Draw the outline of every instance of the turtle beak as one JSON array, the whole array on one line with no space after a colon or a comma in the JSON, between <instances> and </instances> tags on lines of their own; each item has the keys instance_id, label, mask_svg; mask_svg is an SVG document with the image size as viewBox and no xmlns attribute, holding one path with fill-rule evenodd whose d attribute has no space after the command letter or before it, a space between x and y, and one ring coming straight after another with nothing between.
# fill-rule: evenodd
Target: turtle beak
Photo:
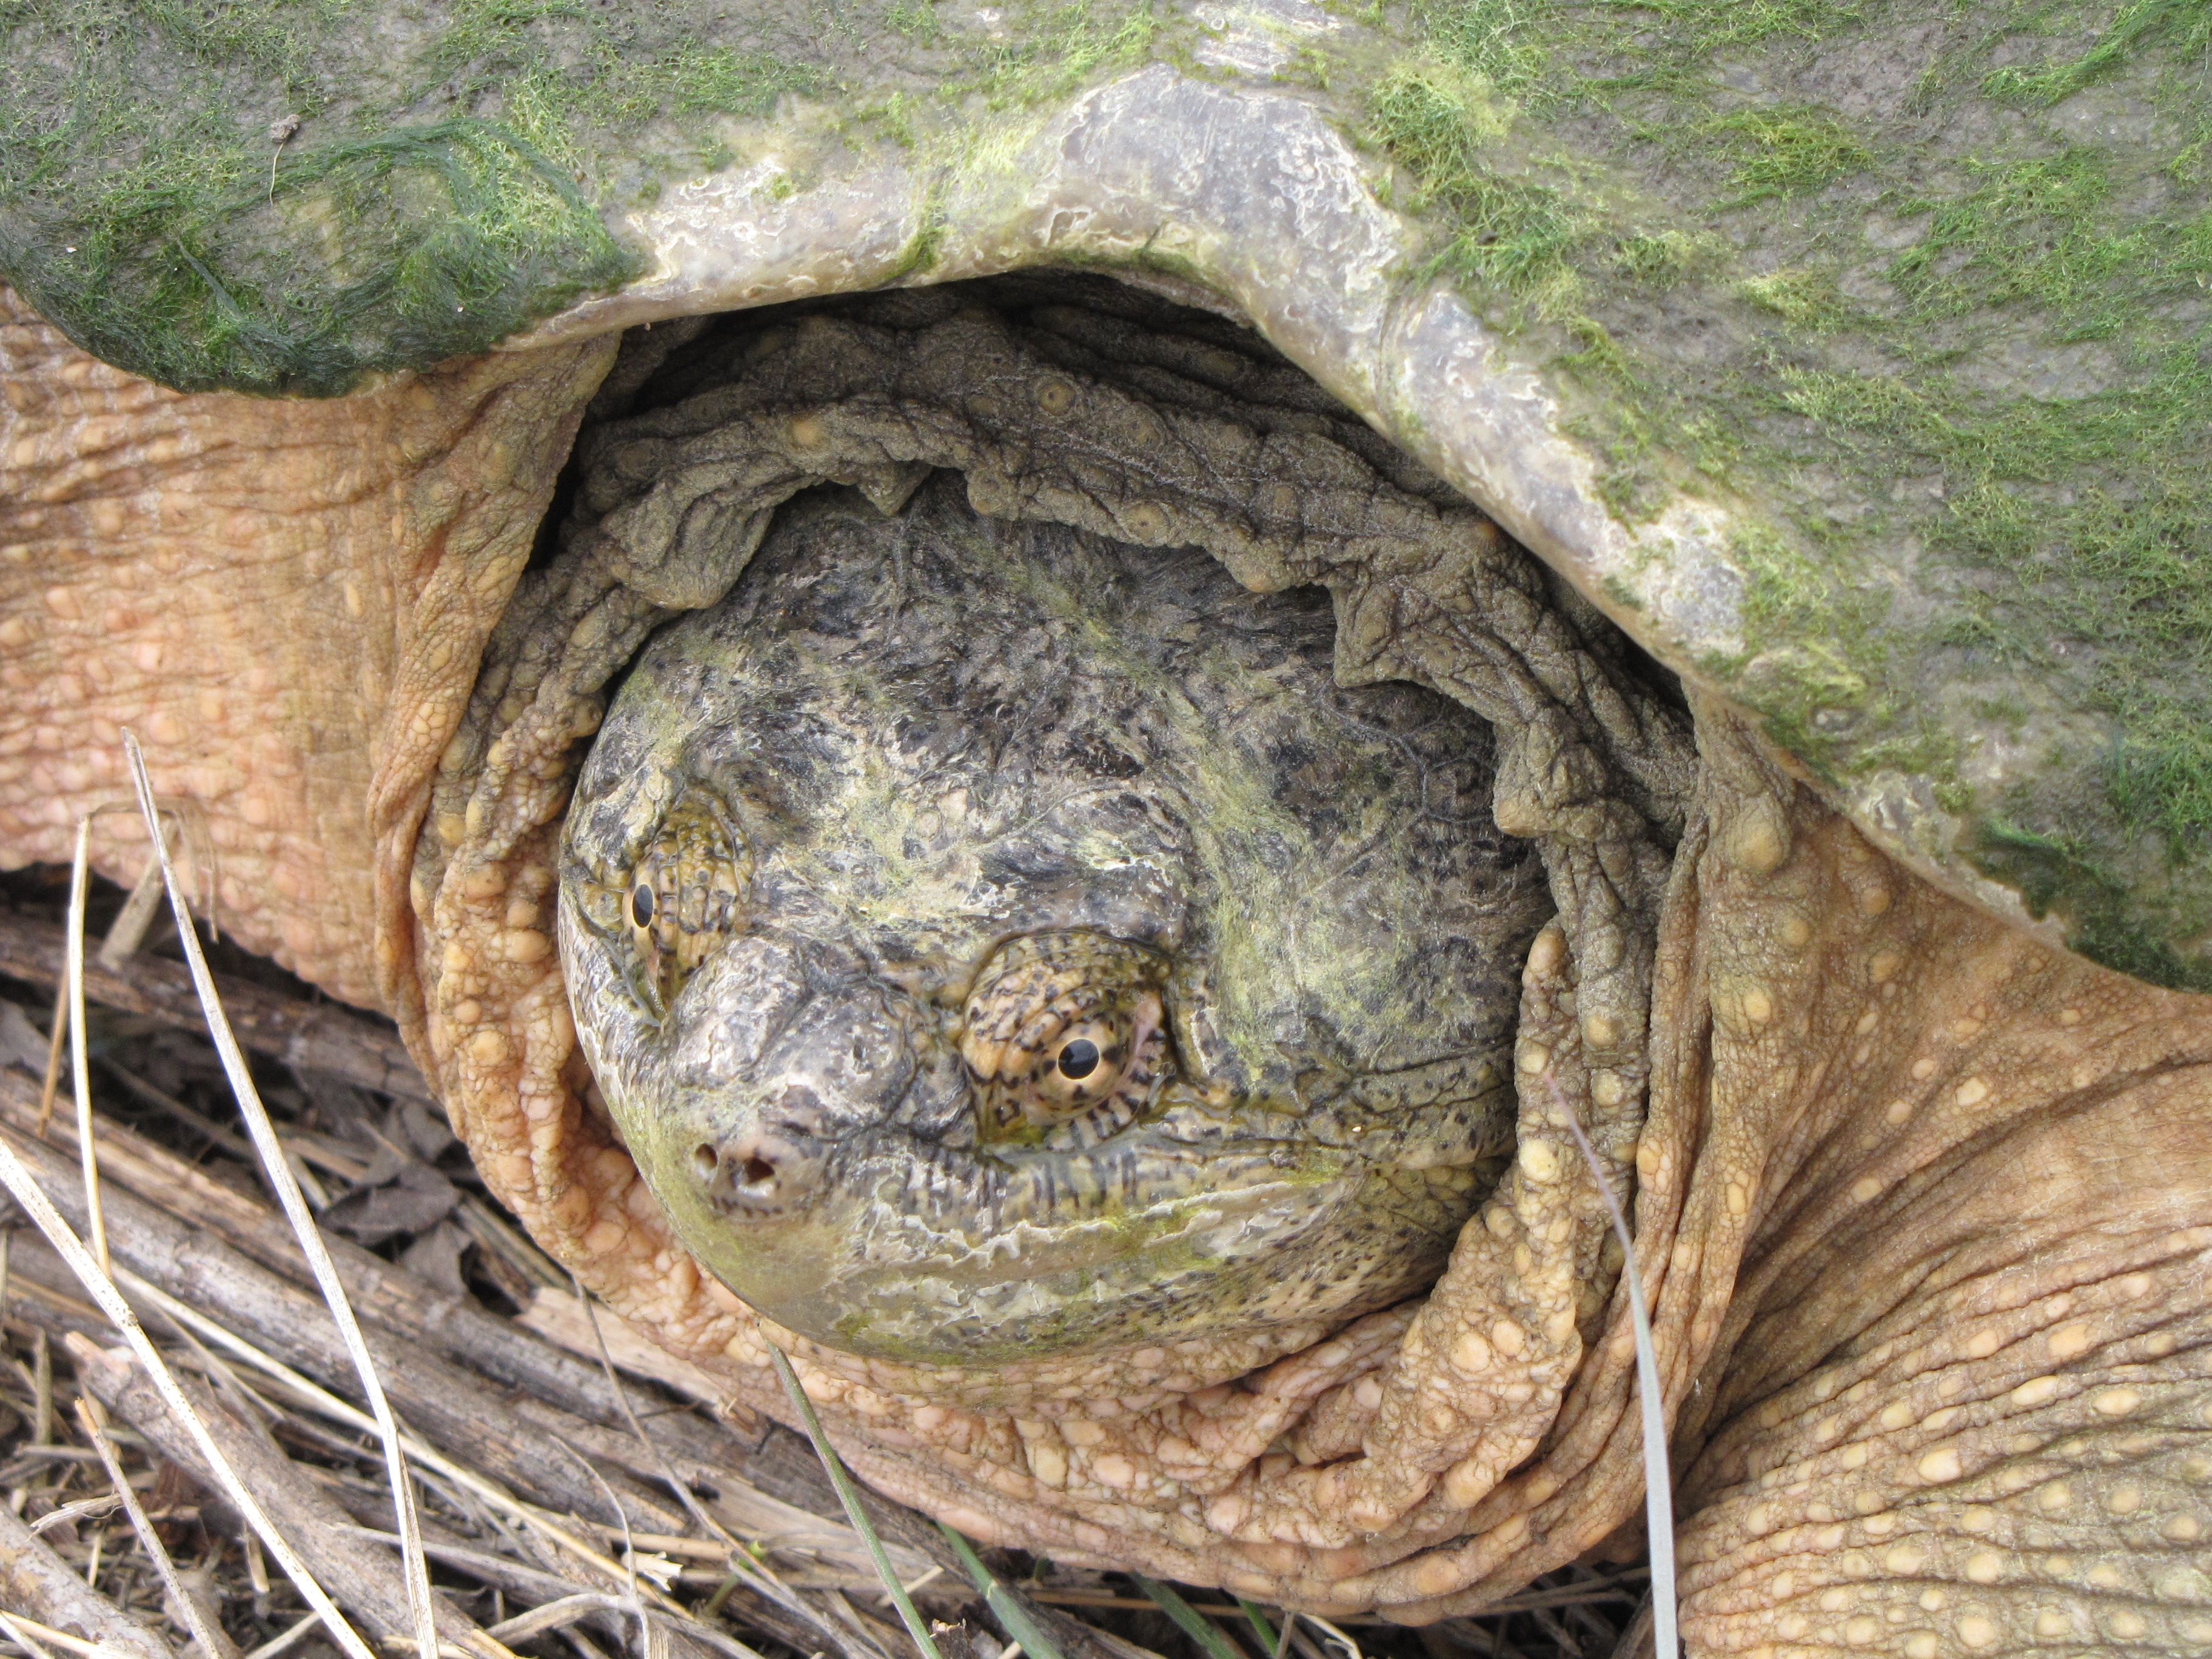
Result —
<instances>
[{"instance_id":1,"label":"turtle beak","mask_svg":"<svg viewBox=\"0 0 2212 1659\"><path fill-rule=\"evenodd\" d=\"M921 1025L904 994L864 975L860 964L799 942L757 938L735 941L714 966L742 983L741 994L687 997L677 1042L676 1087L670 1103L689 1132L690 1175L707 1206L732 1222L765 1221L789 1215L817 1190L840 1145L882 1125L901 1109L915 1079Z\"/></svg>"}]
</instances>

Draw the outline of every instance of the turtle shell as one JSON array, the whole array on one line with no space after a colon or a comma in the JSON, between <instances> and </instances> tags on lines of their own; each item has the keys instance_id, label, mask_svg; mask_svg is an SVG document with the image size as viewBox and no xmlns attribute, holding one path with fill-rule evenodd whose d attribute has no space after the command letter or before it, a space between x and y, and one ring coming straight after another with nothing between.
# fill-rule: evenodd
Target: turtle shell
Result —
<instances>
[{"instance_id":1,"label":"turtle shell","mask_svg":"<svg viewBox=\"0 0 2212 1659\"><path fill-rule=\"evenodd\" d=\"M539 342L839 290L931 283L1046 264L1101 268L1237 316L1489 513L1670 666L1750 713L1869 836L1952 891L2110 966L2164 985L2212 989L2212 131L2206 125L2201 7L1970 3L1946 10L1809 0L1656 8L1433 0L1358 18L1301 0L1091 0L1015 7L940 1L757 6L324 8L264 1L105 29L70 6L18 8L5 27L0 270L88 350L168 386L321 396L517 337Z\"/></svg>"}]
</instances>

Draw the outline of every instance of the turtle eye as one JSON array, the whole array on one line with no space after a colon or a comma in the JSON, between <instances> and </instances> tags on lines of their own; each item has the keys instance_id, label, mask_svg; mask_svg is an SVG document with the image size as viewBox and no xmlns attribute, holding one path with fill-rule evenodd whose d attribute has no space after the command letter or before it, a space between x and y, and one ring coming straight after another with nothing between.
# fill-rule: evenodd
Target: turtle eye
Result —
<instances>
[{"instance_id":1,"label":"turtle eye","mask_svg":"<svg viewBox=\"0 0 2212 1659\"><path fill-rule=\"evenodd\" d=\"M1024 1052L1036 1054L1023 1110L1031 1122L1054 1121L1106 1097L1115 1091L1127 1061L1146 1047L1160 1023L1159 999L1148 989L1118 995L1104 988L1087 987L1060 1000L1022 1036L1028 1037L1046 1022L1057 1028L1041 1034L1041 1040L1021 1045Z\"/></svg>"},{"instance_id":2,"label":"turtle eye","mask_svg":"<svg viewBox=\"0 0 2212 1659\"><path fill-rule=\"evenodd\" d=\"M628 927L639 988L665 1009L690 973L742 928L751 869L749 854L721 804L695 787L672 805L624 883L620 912Z\"/></svg>"},{"instance_id":3,"label":"turtle eye","mask_svg":"<svg viewBox=\"0 0 2212 1659\"><path fill-rule=\"evenodd\" d=\"M1072 933L1020 939L1006 947L979 979L968 1006L960 1044L975 1087L979 1127L985 1139L1089 1144L1111 1134L1150 1110L1169 1067L1163 998L1165 963L1147 948L1097 935Z\"/></svg>"}]
</instances>

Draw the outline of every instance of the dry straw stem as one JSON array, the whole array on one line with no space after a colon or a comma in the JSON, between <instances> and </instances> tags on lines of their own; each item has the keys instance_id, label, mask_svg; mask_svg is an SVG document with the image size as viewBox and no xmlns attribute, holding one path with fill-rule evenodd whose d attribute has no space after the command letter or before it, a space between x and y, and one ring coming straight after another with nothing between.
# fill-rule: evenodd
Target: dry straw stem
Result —
<instances>
[{"instance_id":1,"label":"dry straw stem","mask_svg":"<svg viewBox=\"0 0 2212 1659\"><path fill-rule=\"evenodd\" d=\"M158 858L149 856L125 902L111 923L95 959L110 973L120 972L142 945L152 920L164 896Z\"/></svg>"},{"instance_id":2,"label":"dry straw stem","mask_svg":"<svg viewBox=\"0 0 2212 1659\"><path fill-rule=\"evenodd\" d=\"M1360 1647L1346 1632L1327 1619L1309 1613L1299 1615L1304 1621L1314 1626L1335 1644L1346 1659L1364 1659Z\"/></svg>"},{"instance_id":3,"label":"dry straw stem","mask_svg":"<svg viewBox=\"0 0 2212 1659\"><path fill-rule=\"evenodd\" d=\"M638 1589L637 1551L626 1510L598 1470L573 1448L562 1443L562 1447L584 1470L587 1476L598 1485L602 1495L618 1519L624 1547L620 1565L627 1595L621 1606L636 1619L638 1627L640 1652L650 1655L653 1632Z\"/></svg>"},{"instance_id":4,"label":"dry straw stem","mask_svg":"<svg viewBox=\"0 0 2212 1659\"><path fill-rule=\"evenodd\" d=\"M93 1158L93 1142L87 1130L93 1121L93 1079L84 1053L84 896L93 879L93 820L77 817L77 848L69 861L69 1085L76 1092L77 1139L84 1163L84 1229L93 1243L93 1260L100 1263L100 1272L108 1271L108 1227L100 1213L100 1168Z\"/></svg>"},{"instance_id":5,"label":"dry straw stem","mask_svg":"<svg viewBox=\"0 0 2212 1659\"><path fill-rule=\"evenodd\" d=\"M131 1291L176 1323L230 1354L277 1384L300 1406L339 1425L358 1432L374 1433L375 1419L341 1400L223 1326L125 1270ZM513 1498L494 1483L447 1457L436 1449L403 1435L401 1445L408 1458L467 1492L473 1498L539 1534L544 1540L619 1583L628 1579L623 1568L542 1510ZM681 1607L663 1598L668 1609L682 1613Z\"/></svg>"},{"instance_id":6,"label":"dry straw stem","mask_svg":"<svg viewBox=\"0 0 2212 1659\"><path fill-rule=\"evenodd\" d=\"M308 1602L321 1616L334 1639L350 1659L377 1659L324 1590L307 1565L277 1528L253 1493L246 1486L190 1405L178 1381L112 1281L105 1274L4 1139L0 1139L0 1181L64 1259L125 1340L167 1404L180 1419L226 1498L254 1529Z\"/></svg>"},{"instance_id":7,"label":"dry straw stem","mask_svg":"<svg viewBox=\"0 0 2212 1659\"><path fill-rule=\"evenodd\" d=\"M90 1131L91 1112L83 979L84 915L89 882L89 838L91 820L88 815L79 818L75 839L69 902L67 975L67 1000L72 1081L88 1216L88 1230L94 1259L104 1274L109 1265L106 1231L100 1205L96 1163Z\"/></svg>"},{"instance_id":8,"label":"dry straw stem","mask_svg":"<svg viewBox=\"0 0 2212 1659\"><path fill-rule=\"evenodd\" d=\"M261 1206L104 1119L97 1126L104 1175L127 1190L108 1192L125 1289L143 1311L171 1317L222 1353L272 1376L269 1356L244 1340L274 1345L327 1383L350 1375L318 1304L290 1280L271 1281L255 1263L280 1264L297 1275L300 1258L283 1223ZM486 1469L485 1452L511 1438L547 1451L556 1433L599 1459L643 1473L666 1466L639 1453L633 1437L597 1427L620 1413L604 1370L572 1358L491 1315L459 1307L344 1240L330 1241L356 1307L381 1323L372 1346L392 1398L474 1473ZM721 1492L715 1504L745 1536L869 1572L863 1541L849 1529L769 1497L732 1476L741 1447L728 1433L679 1413L656 1420L651 1438L673 1449L687 1475L710 1478ZM762 1568L744 1575L760 1602L744 1611L747 1620L799 1651L874 1652ZM726 1543L639 1534L638 1547L720 1561L729 1559ZM556 1510L598 1508L565 1458L549 1455L544 1467L569 1470L568 1486L549 1496ZM73 1165L62 1149L19 1142L22 1154L50 1182ZM368 1419L318 1394L304 1408L350 1430L367 1426ZM58 1261L18 1250L19 1280L52 1281ZM27 1097L18 1104L0 1087L0 1125L28 1130L33 1120ZM927 1578L931 1563L903 1545L896 1550L901 1572ZM409 1403L419 1396L461 1402L464 1410L428 1416ZM486 1390L477 1372L544 1398ZM137 1274L155 1274L176 1300L159 1298ZM830 1574L830 1584L854 1589L864 1583L843 1570ZM545 1401L556 1399L587 1415L573 1418ZM752 1450L752 1458L777 1458L774 1445ZM680 1514L670 1513L653 1525L680 1526ZM823 1588L820 1572L810 1572L808 1589ZM447 1359L477 1368L459 1375ZM495 1508L504 1495L472 1500ZM627 1498L635 1521L641 1498Z\"/></svg>"},{"instance_id":9,"label":"dry straw stem","mask_svg":"<svg viewBox=\"0 0 2212 1659\"><path fill-rule=\"evenodd\" d=\"M586 1322L605 1376L630 1431L660 1470L665 1483L674 1492L700 1529L724 1544L731 1577L805 1624L821 1627L822 1618L781 1583L773 1572L755 1562L743 1543L707 1511L672 1466L661 1446L647 1435L617 1374L611 1353L596 1309L580 1280L571 1273L573 1292ZM626 1516L622 1516L626 1545L635 1553ZM883 1559L881 1547L864 1533L872 1546L872 1559ZM1040 1659L1057 1659L1057 1656L1042 1656Z\"/></svg>"},{"instance_id":10,"label":"dry straw stem","mask_svg":"<svg viewBox=\"0 0 2212 1659\"><path fill-rule=\"evenodd\" d=\"M69 1017L70 977L65 969L52 978L57 992L50 1024L49 1047L40 1103L39 1133L44 1137L58 1085L63 1047L71 1023Z\"/></svg>"},{"instance_id":11,"label":"dry straw stem","mask_svg":"<svg viewBox=\"0 0 2212 1659\"><path fill-rule=\"evenodd\" d=\"M211 1628L198 1599L186 1594L173 1562L130 1484L95 1402L79 1397L75 1412L85 1436L99 1455L117 1498L122 1502L143 1549L154 1563L166 1592L180 1610L203 1659L215 1659L226 1651L225 1640ZM81 1134L88 1150L91 1145L90 1135L82 1133L87 1119L81 1118Z\"/></svg>"},{"instance_id":12,"label":"dry straw stem","mask_svg":"<svg viewBox=\"0 0 2212 1659\"><path fill-rule=\"evenodd\" d=\"M466 1446L478 1467L499 1468L507 1480L567 1466L562 1459L509 1468L487 1454L556 1432L599 1459L658 1472L632 1450L629 1437L599 1426L619 1417L602 1370L552 1347L514 1322L459 1303L342 1237L325 1240L355 1306L382 1328L370 1340L388 1389L425 1406L443 1402L453 1432L438 1435L439 1415L410 1407L422 1432L441 1443ZM97 1133L108 1196L126 1262L233 1327L281 1342L294 1364L330 1382L347 1363L297 1283L299 1257L288 1227L264 1206L118 1124L101 1119ZM738 1448L730 1434L684 1413L659 1419L656 1441L673 1449L683 1474L738 1490L726 1477ZM857 1536L816 1516L763 1499L762 1515L732 1518L748 1534L796 1524L845 1536L855 1560L863 1554ZM35 1119L27 1104L0 1085L0 1128L31 1133ZM27 1139L18 1144L37 1171L64 1161L60 1151ZM550 1497L566 1508L575 1489L570 1481ZM27 1256L26 1269L35 1280L38 1263Z\"/></svg>"},{"instance_id":13,"label":"dry straw stem","mask_svg":"<svg viewBox=\"0 0 2212 1659\"><path fill-rule=\"evenodd\" d=\"M419 1467L447 1480L483 1506L523 1527L543 1542L563 1553L608 1583L629 1587L635 1582L630 1569L592 1547L555 1517L517 1498L428 1445L403 1437L404 1450ZM132 1293L183 1328L189 1328L278 1385L278 1391L307 1411L356 1432L374 1432L374 1420L198 1311L128 1274ZM735 1659L761 1659L749 1646L695 1622L680 1602L648 1583L635 1583L635 1594L647 1610L654 1635L673 1627ZM627 1595L621 1604L626 1613L633 1609Z\"/></svg>"},{"instance_id":14,"label":"dry straw stem","mask_svg":"<svg viewBox=\"0 0 2212 1659\"><path fill-rule=\"evenodd\" d=\"M27 1634L24 1626L33 1621L25 1620L20 1625L16 1620L3 1613L0 1613L0 1632L3 1632L37 1659L46 1659L46 1650ZM58 1632L42 1626L35 1626L46 1639L64 1644L64 1651L89 1655L93 1650L93 1644L76 1641Z\"/></svg>"},{"instance_id":15,"label":"dry straw stem","mask_svg":"<svg viewBox=\"0 0 2212 1659\"><path fill-rule=\"evenodd\" d=\"M204 1012L209 1030L269 1182L293 1227L356 1368L383 1443L403 1556L418 1655L437 1652L436 1621L413 1493L398 1426L339 1279L222 1012L185 899L176 877L136 734L125 731L122 741L138 805L161 869L180 945ZM88 1112L88 1085L79 1081L87 1099L80 1112L80 1139L88 1169L92 1144ZM71 941L77 976L82 975L82 903L73 908Z\"/></svg>"},{"instance_id":16,"label":"dry straw stem","mask_svg":"<svg viewBox=\"0 0 2212 1659\"><path fill-rule=\"evenodd\" d=\"M273 1282L218 1238L251 1247L258 1258L278 1254L296 1272L299 1257L275 1216L125 1130L104 1121L98 1126L104 1170L131 1191L110 1191L110 1209L124 1260L118 1274L127 1294L149 1315L158 1312L274 1382L280 1395L349 1431L369 1427L367 1416L324 1394L240 1334L285 1344L326 1382L350 1375L315 1299L289 1282ZM630 1439L537 1401L495 1395L436 1357L441 1349L493 1369L515 1388L547 1389L601 1418L617 1416L606 1377L488 1315L460 1310L343 1240L332 1243L356 1305L375 1315L391 1334L373 1339L380 1368L395 1401L472 1389L473 1407L422 1419L474 1474L483 1468L489 1430L532 1431L517 1437L546 1449L553 1434L591 1448L589 1455L643 1472L650 1463ZM653 1438L678 1444L686 1468L712 1474L733 1524L813 1554L865 1560L858 1535L759 1493L731 1475L739 1449L726 1433L680 1414L660 1419ZM803 1654L824 1647L865 1659L876 1646L801 1600L763 1570L745 1575L761 1601L744 1613L751 1623ZM495 1487L459 1477L452 1481L475 1502L522 1522L557 1549L569 1536ZM726 1561L728 1544L639 1533L636 1547ZM549 1456L546 1467L572 1469L568 1485L553 1498L556 1509L599 1508L565 1458ZM22 1142L22 1152L49 1180L71 1164L60 1151ZM29 1127L29 1101L14 1106L0 1089L0 1123ZM42 1254L19 1253L19 1279L52 1278ZM612 1586L623 1583L618 1565L592 1551L589 1568ZM132 1269L161 1273L173 1297L145 1283ZM409 1445L418 1467L438 1472L421 1449ZM510 1583L508 1592L543 1599L540 1589ZM903 1569L927 1577L930 1563L920 1558ZM680 1525L680 1512L665 1511L660 1525ZM674 1607L654 1600L656 1622ZM850 1576L832 1575L832 1583L857 1588ZM640 1497L625 1499L635 1516Z\"/></svg>"},{"instance_id":17,"label":"dry straw stem","mask_svg":"<svg viewBox=\"0 0 2212 1659\"><path fill-rule=\"evenodd\" d=\"M631 1613L634 1605L630 1600L598 1592L583 1591L559 1598L494 1626L486 1634L512 1645L556 1630L563 1629L595 1612Z\"/></svg>"},{"instance_id":18,"label":"dry straw stem","mask_svg":"<svg viewBox=\"0 0 2212 1659\"><path fill-rule=\"evenodd\" d=\"M115 1277L128 1295L185 1325L204 1318L218 1348L252 1334L247 1351L341 1388L356 1377L350 1356L313 1292L236 1250L221 1237L226 1219L219 1211L180 1212L177 1203L200 1197L180 1178L163 1205L143 1199L151 1160L133 1160L122 1134L104 1129L102 1147L112 1148L140 1193L112 1188L106 1195L119 1249ZM464 1450L471 1463L559 1510L599 1510L595 1493L550 1442L557 1436L604 1462L632 1468L645 1464L629 1436L538 1401L519 1398L437 1354L434 1338L379 1330L368 1340L389 1396L400 1401L431 1442ZM641 1486L629 1487L633 1509L657 1528L679 1528L684 1513ZM52 1182L68 1164L59 1151L26 1139L15 1144L33 1174ZM52 1261L34 1247L21 1253L15 1271L33 1282L55 1280ZM0 1093L0 1131L12 1131L24 1115ZM704 1445L686 1461L697 1468L708 1463ZM173 1300L150 1301L153 1291Z\"/></svg>"},{"instance_id":19,"label":"dry straw stem","mask_svg":"<svg viewBox=\"0 0 2212 1659\"><path fill-rule=\"evenodd\" d=\"M311 1612L278 1635L244 1655L241 1659L275 1659L295 1645L319 1624L319 1617Z\"/></svg>"},{"instance_id":20,"label":"dry straw stem","mask_svg":"<svg viewBox=\"0 0 2212 1659\"><path fill-rule=\"evenodd\" d=\"M642 1617L649 1632L647 1652L661 1651L666 1637L680 1635L735 1659L759 1659L749 1646L693 1620L674 1600L635 1581L630 1564L611 1561L547 1517L420 1446L410 1444L408 1452L422 1465L571 1555L605 1583L623 1585L633 1592L614 1596L465 1548L434 1547L428 1552L531 1599L561 1602L562 1612L479 1631L449 1607L440 1607L444 1652L502 1659L502 1640L515 1640L612 1607L628 1617ZM398 1543L397 1536L358 1528L258 1431L208 1401L201 1401L202 1415L216 1427L236 1466L247 1471L289 1534L318 1562L340 1595L394 1632L405 1626L407 1613L403 1580L368 1543ZM372 1419L331 1397L209 1319L133 1278L125 1269L122 1275L133 1297L230 1352L278 1385L276 1391L355 1431L373 1429ZM87 1345L72 1345L81 1376L103 1394L136 1388L136 1399L118 1394L113 1402L155 1444L190 1467L196 1463L169 1413ZM635 1548L670 1541L641 1535L631 1540ZM298 1634L297 1628L264 1647L272 1652Z\"/></svg>"},{"instance_id":21,"label":"dry straw stem","mask_svg":"<svg viewBox=\"0 0 2212 1659\"><path fill-rule=\"evenodd\" d=\"M370 1091L434 1103L431 1092L394 1032L329 1004L308 1003L234 977L216 974L214 981L232 1029L244 1046L301 1069L320 1073ZM191 976L183 964L141 953L111 969L97 954L86 964L84 982L87 999L198 1033L206 1029ZM66 929L30 916L0 908L0 975L57 988L58 1007L67 1007ZM52 1078L58 1086L61 1036L53 1039ZM65 1036L68 1022L64 1011L53 1028Z\"/></svg>"},{"instance_id":22,"label":"dry straw stem","mask_svg":"<svg viewBox=\"0 0 2212 1659\"><path fill-rule=\"evenodd\" d=\"M1678 1635L1673 1502L1663 1401L1640 1270L1626 1216L1576 1113L1548 1073L1545 1078L1556 1109L1574 1137L1607 1209L1613 1229L1623 1251L1622 1281L1628 1290L1637 1361L1642 1447L1646 1479L1647 1531L1650 1559L1650 1601L1656 1652L1660 1659L1674 1659L1680 1651Z\"/></svg>"},{"instance_id":23,"label":"dry straw stem","mask_svg":"<svg viewBox=\"0 0 2212 1659\"><path fill-rule=\"evenodd\" d=\"M647 1434L618 1376L597 1311L580 1279L570 1273L574 1292L583 1310L605 1376L628 1428L661 1474L663 1480L702 1531L720 1540L735 1555L743 1555L743 1545L705 1510L685 1481L678 1474L662 1448ZM629 1529L628 1516L622 1516L626 1538Z\"/></svg>"},{"instance_id":24,"label":"dry straw stem","mask_svg":"<svg viewBox=\"0 0 2212 1659\"><path fill-rule=\"evenodd\" d=\"M112 1650L156 1659L173 1659L167 1644L94 1589L5 1504L0 1504L0 1603L14 1610L18 1619L40 1620L37 1628L73 1653L88 1651L94 1642L108 1644ZM58 1625L73 1627L80 1636L52 1628Z\"/></svg>"},{"instance_id":25,"label":"dry straw stem","mask_svg":"<svg viewBox=\"0 0 2212 1659\"><path fill-rule=\"evenodd\" d=\"M356 1538L349 1516L285 1455L246 1405L228 1408L204 1384L188 1381L182 1385L195 1410L234 1467L248 1480L286 1535L313 1563L334 1595L345 1600L386 1643L402 1642L411 1619L404 1573L396 1571L389 1556ZM82 1337L72 1336L68 1344L82 1383L163 1454L198 1477L204 1473L200 1459L173 1410L125 1363ZM441 1609L446 1638L440 1650L463 1659L513 1659L506 1649L487 1639L471 1622L449 1606Z\"/></svg>"}]
</instances>

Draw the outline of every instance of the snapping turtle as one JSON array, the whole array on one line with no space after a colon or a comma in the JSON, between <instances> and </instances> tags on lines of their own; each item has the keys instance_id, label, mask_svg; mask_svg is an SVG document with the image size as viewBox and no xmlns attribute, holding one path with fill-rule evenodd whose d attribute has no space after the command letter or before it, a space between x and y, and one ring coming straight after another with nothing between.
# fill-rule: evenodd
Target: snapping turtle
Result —
<instances>
[{"instance_id":1,"label":"snapping turtle","mask_svg":"<svg viewBox=\"0 0 2212 1659\"><path fill-rule=\"evenodd\" d=\"M975 1534L1314 1607L1422 1619L1477 1607L1614 1533L1639 1484L1625 1297L1570 1116L1632 1212L1679 1460L1687 1632L1699 1650L2187 1649L2212 1644L2206 1576L2207 923L2202 804L2203 162L2193 11L2154 6L2081 22L1750 9L1739 17L1425 8L1402 30L1273 4L1043 18L900 7L884 42L793 69L776 16L703 42L565 15L323 42L63 28L36 7L13 21L15 70L149 88L9 178L9 272L111 369L10 301L0 823L10 859L59 857L75 814L121 795L116 727L137 728L208 905L244 940L401 1022L491 1182L547 1246L641 1324L773 1412L765 1345L782 1345L866 1476ZM1294 1244L1279 1283L1189 1199L1211 1146L1230 1176L1271 1136L1307 1188L1253 1200ZM189 131L209 185L120 198L87 182ZM710 122L701 176L647 187L686 115ZM97 820L104 867L137 873L128 819ZM1064 591L1075 571L1122 598L1100 616ZM561 113L583 66L620 96Z\"/></svg>"}]
</instances>

